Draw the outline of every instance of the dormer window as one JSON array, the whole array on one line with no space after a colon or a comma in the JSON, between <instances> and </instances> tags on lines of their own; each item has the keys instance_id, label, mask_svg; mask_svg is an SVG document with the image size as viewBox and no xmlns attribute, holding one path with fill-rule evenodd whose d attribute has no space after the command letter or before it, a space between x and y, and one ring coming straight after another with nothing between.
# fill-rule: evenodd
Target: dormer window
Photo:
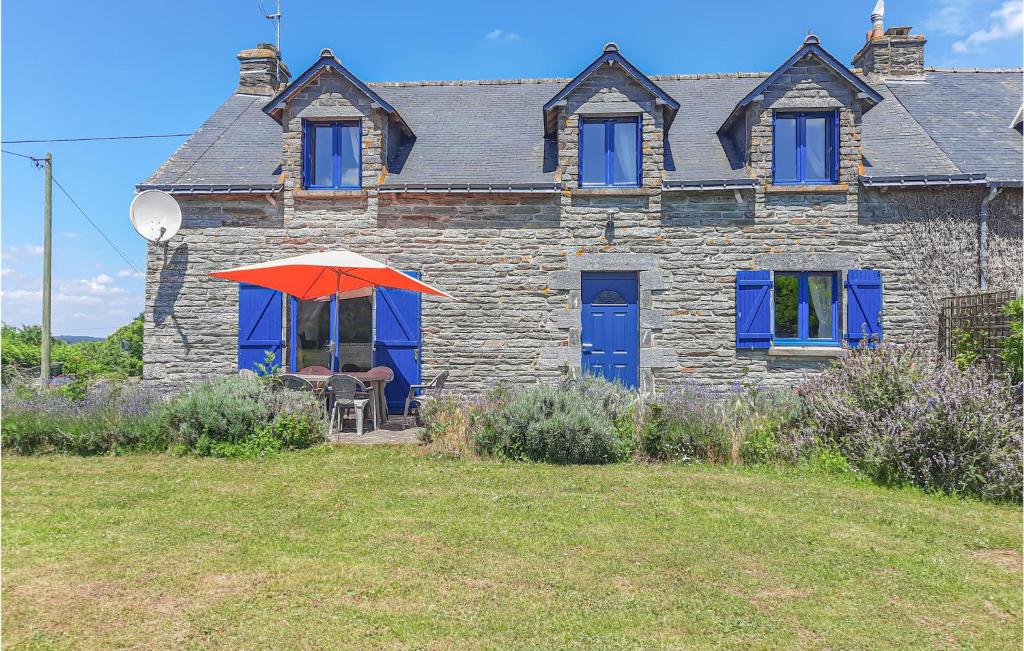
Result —
<instances>
[{"instance_id":1,"label":"dormer window","mask_svg":"<svg viewBox=\"0 0 1024 651\"><path fill-rule=\"evenodd\" d=\"M833 111L821 112L777 113L774 117L773 156L773 183L778 184L835 184L838 179L837 113Z\"/></svg>"},{"instance_id":2,"label":"dormer window","mask_svg":"<svg viewBox=\"0 0 1024 651\"><path fill-rule=\"evenodd\" d=\"M303 125L303 187L309 189L357 189L361 187L361 124L357 121L342 121L334 122L306 121Z\"/></svg>"},{"instance_id":3,"label":"dormer window","mask_svg":"<svg viewBox=\"0 0 1024 651\"><path fill-rule=\"evenodd\" d=\"M579 150L579 175L581 187L639 187L640 171L639 119L635 117L626 118L582 119L580 125Z\"/></svg>"}]
</instances>

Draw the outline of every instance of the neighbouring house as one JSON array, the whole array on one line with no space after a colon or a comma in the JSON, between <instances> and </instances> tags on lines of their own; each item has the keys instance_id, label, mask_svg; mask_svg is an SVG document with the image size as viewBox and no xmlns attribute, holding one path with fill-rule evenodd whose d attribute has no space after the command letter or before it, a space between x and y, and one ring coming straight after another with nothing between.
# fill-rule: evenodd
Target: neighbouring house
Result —
<instances>
[{"instance_id":1,"label":"neighbouring house","mask_svg":"<svg viewBox=\"0 0 1024 651\"><path fill-rule=\"evenodd\" d=\"M256 365L270 349L286 369L318 364L342 370L387 364L398 374L388 398L400 402L407 384L448 368L451 387L473 391L500 381L551 379L590 370L647 391L686 379L721 385L743 381L790 385L864 340L918 341L933 336L919 275L893 245L935 202L961 205L970 228L968 256L948 271L980 286L1017 285L1020 269L1022 159L1020 70L951 70L925 67L925 39L900 26L885 30L875 15L871 32L848 68L811 35L772 72L647 76L611 42L575 78L365 83L328 49L294 80L273 45L242 51L239 87L181 148L136 188L169 191L183 207L183 228L164 250L151 244L148 257L144 366L147 381L167 385ZM457 297L451 301L392 291L334 301L297 301L265 289L209 278L211 271L329 248L348 248L409 272Z\"/></svg>"}]
</instances>

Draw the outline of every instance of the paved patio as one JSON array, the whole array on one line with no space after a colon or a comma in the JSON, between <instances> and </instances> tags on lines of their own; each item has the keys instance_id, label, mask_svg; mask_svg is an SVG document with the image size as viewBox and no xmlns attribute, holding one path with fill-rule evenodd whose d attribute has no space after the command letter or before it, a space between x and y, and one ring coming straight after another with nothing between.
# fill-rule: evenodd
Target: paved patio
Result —
<instances>
[{"instance_id":1,"label":"paved patio","mask_svg":"<svg viewBox=\"0 0 1024 651\"><path fill-rule=\"evenodd\" d=\"M328 438L329 443L340 444L363 445L397 445L418 444L422 427L416 427L413 417L392 416L387 423L383 424L379 429L373 431L365 430L362 436L357 435L350 421L346 421L346 428L341 432L336 432Z\"/></svg>"}]
</instances>

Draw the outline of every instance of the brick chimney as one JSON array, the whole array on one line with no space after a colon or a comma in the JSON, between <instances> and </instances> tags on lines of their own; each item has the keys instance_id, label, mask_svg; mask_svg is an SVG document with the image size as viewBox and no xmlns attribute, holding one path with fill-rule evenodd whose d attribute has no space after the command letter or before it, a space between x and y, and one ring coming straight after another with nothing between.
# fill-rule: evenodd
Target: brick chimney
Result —
<instances>
[{"instance_id":1,"label":"brick chimney","mask_svg":"<svg viewBox=\"0 0 1024 651\"><path fill-rule=\"evenodd\" d=\"M272 96L282 89L288 82L290 78L290 72L281 59L278 50L274 45L262 43L255 48L241 51L237 56L240 63L240 72L239 85L236 92L244 94Z\"/></svg>"},{"instance_id":2,"label":"brick chimney","mask_svg":"<svg viewBox=\"0 0 1024 651\"><path fill-rule=\"evenodd\" d=\"M924 74L924 47L927 39L921 35L910 35L911 27L893 27L883 31L884 11L884 0L878 0L871 14L872 28L867 34L866 43L854 57L852 64L855 68L859 68L866 74L876 74L887 77L910 76Z\"/></svg>"}]
</instances>

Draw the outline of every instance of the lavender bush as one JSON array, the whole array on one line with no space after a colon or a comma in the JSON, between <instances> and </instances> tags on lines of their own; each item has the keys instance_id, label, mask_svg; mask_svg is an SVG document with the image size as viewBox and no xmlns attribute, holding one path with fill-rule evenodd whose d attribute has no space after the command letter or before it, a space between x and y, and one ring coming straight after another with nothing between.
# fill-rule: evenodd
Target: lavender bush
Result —
<instances>
[{"instance_id":1,"label":"lavender bush","mask_svg":"<svg viewBox=\"0 0 1024 651\"><path fill-rule=\"evenodd\" d=\"M1021 408L1011 389L979 368L958 369L948 361L912 347L881 345L875 350L859 349L799 389L808 416L804 423L793 435L794 447L835 446L853 465L882 483L910 483L929 490L1007 500L1021 501Z\"/></svg>"},{"instance_id":2,"label":"lavender bush","mask_svg":"<svg viewBox=\"0 0 1024 651\"><path fill-rule=\"evenodd\" d=\"M80 400L58 391L41 391L31 386L7 386L3 394L3 419L1 432L3 449L24 454L52 452L68 452L85 455L112 453L134 450L158 450L167 448L160 407L160 395L147 390L137 383L121 384L106 382L91 387Z\"/></svg>"},{"instance_id":3,"label":"lavender bush","mask_svg":"<svg viewBox=\"0 0 1024 651\"><path fill-rule=\"evenodd\" d=\"M708 385L685 383L673 386L658 395L648 406L639 447L640 453L650 459L692 461L715 463L751 463L774 462L786 456L780 447L786 439L781 434L798 417L800 406L792 392L780 390L765 390L733 384L724 390L715 390Z\"/></svg>"}]
</instances>

